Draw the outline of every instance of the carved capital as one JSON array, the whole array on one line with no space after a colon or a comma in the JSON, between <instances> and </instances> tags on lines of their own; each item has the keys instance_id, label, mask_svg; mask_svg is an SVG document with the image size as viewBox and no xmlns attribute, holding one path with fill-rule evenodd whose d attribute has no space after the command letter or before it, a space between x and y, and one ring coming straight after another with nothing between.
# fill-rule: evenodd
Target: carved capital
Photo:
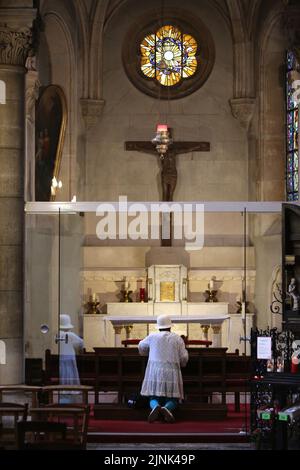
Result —
<instances>
[{"instance_id":1,"label":"carved capital","mask_svg":"<svg viewBox=\"0 0 300 470\"><path fill-rule=\"evenodd\" d=\"M249 129L249 126L252 119L255 107L255 98L235 98L230 100L231 110L234 117L240 122L241 126L247 130Z\"/></svg>"},{"instance_id":2,"label":"carved capital","mask_svg":"<svg viewBox=\"0 0 300 470\"><path fill-rule=\"evenodd\" d=\"M131 332L133 328L133 326L131 325L126 325L125 327L126 335L126 339L130 339Z\"/></svg>"},{"instance_id":3,"label":"carved capital","mask_svg":"<svg viewBox=\"0 0 300 470\"><path fill-rule=\"evenodd\" d=\"M0 64L20 66L24 67L29 53L32 47L32 30L28 27L23 27L18 29L14 28L13 29L6 25L2 23L0 26Z\"/></svg>"},{"instance_id":4,"label":"carved capital","mask_svg":"<svg viewBox=\"0 0 300 470\"><path fill-rule=\"evenodd\" d=\"M208 340L208 334L210 327L210 325L201 325L201 328L204 340Z\"/></svg>"},{"instance_id":5,"label":"carved capital","mask_svg":"<svg viewBox=\"0 0 300 470\"><path fill-rule=\"evenodd\" d=\"M123 327L124 326L113 326L114 330L116 335L120 335L122 331Z\"/></svg>"},{"instance_id":6,"label":"carved capital","mask_svg":"<svg viewBox=\"0 0 300 470\"><path fill-rule=\"evenodd\" d=\"M221 332L221 326L219 325L212 325L213 334L219 335Z\"/></svg>"},{"instance_id":7,"label":"carved capital","mask_svg":"<svg viewBox=\"0 0 300 470\"><path fill-rule=\"evenodd\" d=\"M81 101L82 114L85 124L87 130L89 130L95 126L99 120L102 114L105 103L105 100L83 99Z\"/></svg>"}]
</instances>

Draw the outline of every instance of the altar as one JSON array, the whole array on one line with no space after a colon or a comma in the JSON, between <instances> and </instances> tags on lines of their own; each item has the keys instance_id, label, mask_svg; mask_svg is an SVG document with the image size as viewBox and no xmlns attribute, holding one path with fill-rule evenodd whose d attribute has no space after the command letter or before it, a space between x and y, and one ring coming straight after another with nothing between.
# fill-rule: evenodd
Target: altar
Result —
<instances>
[{"instance_id":1,"label":"altar","mask_svg":"<svg viewBox=\"0 0 300 470\"><path fill-rule=\"evenodd\" d=\"M202 315L196 315L188 316L184 315L180 316L174 316L170 315L173 324L187 324L187 329L186 336L189 337L189 324L199 324L199 325L203 332L203 339L208 340L208 331L211 326L213 333L212 347L222 347L221 334L221 326L224 321L230 319L230 315L225 315L219 314L213 317L204 314ZM130 332L134 324L147 324L147 334L149 334L149 325L156 324L157 317L141 316L132 317L116 316L109 316L105 317L105 321L111 322L115 331L115 347L121 347L121 331L124 327L126 331L126 338L130 340Z\"/></svg>"},{"instance_id":2,"label":"altar","mask_svg":"<svg viewBox=\"0 0 300 470\"><path fill-rule=\"evenodd\" d=\"M123 339L142 339L150 333L156 331L155 326L156 320L159 315L169 315L174 323L173 331L179 334L183 334L192 340L211 340L213 347L226 347L230 353L238 349L244 352L244 344L240 340L246 326L246 331L250 331L253 321L254 314L245 315L229 313L229 302L223 302L214 301L200 302L188 302L188 277L187 268L182 265L155 265L147 269L147 299L142 302L127 301L113 302L107 302L105 306L105 313L97 314L87 314L83 316L83 328L85 347L87 351L93 351L95 347L121 347ZM209 294L214 292L214 284L212 280L207 287ZM124 292L130 289L128 281L124 280ZM247 354L251 353L247 345Z\"/></svg>"}]
</instances>

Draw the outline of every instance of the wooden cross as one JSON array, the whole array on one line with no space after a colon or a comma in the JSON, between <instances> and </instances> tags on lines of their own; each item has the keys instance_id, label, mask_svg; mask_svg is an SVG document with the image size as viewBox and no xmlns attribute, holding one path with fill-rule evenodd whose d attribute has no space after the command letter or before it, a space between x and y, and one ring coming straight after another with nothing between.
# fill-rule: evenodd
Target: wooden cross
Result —
<instances>
[{"instance_id":1,"label":"wooden cross","mask_svg":"<svg viewBox=\"0 0 300 470\"><path fill-rule=\"evenodd\" d=\"M174 142L168 146L168 150L163 159L160 158L161 162L162 201L172 202L177 183L177 176L178 176L176 164L176 157L179 155L186 154L192 152L210 152L210 143L206 142L190 142ZM125 151L136 151L153 155L159 158L159 156L155 146L156 145L149 141L127 141L125 144ZM167 241L163 241L163 246L171 246L171 240Z\"/></svg>"}]
</instances>

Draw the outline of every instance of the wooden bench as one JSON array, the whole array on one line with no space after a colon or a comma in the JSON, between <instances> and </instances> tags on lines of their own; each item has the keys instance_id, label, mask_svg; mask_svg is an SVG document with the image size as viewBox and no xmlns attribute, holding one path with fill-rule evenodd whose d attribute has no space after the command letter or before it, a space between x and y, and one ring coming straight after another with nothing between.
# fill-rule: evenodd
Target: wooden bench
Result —
<instances>
[{"instance_id":1,"label":"wooden bench","mask_svg":"<svg viewBox=\"0 0 300 470\"><path fill-rule=\"evenodd\" d=\"M3 398L5 394L10 394L8 395L22 393L22 395L27 394L31 395L31 405L33 406L37 406L38 402L38 396L42 389L43 388L35 386L19 385L2 385L4 386L0 386L0 403L4 401Z\"/></svg>"},{"instance_id":2,"label":"wooden bench","mask_svg":"<svg viewBox=\"0 0 300 470\"><path fill-rule=\"evenodd\" d=\"M83 450L86 449L88 427L90 412L90 406L78 406L74 405L66 406L54 405L49 407L31 408L30 410L30 414L33 418L35 422L41 421L44 422L48 421L49 422L62 423L66 425L67 435L66 441Z\"/></svg>"}]
</instances>

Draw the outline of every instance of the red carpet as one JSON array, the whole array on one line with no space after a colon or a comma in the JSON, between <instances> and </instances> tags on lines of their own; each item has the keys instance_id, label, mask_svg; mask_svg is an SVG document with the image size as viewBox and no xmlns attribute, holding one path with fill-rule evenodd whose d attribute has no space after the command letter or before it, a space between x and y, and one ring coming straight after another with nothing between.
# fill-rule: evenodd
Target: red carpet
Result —
<instances>
[{"instance_id":1,"label":"red carpet","mask_svg":"<svg viewBox=\"0 0 300 470\"><path fill-rule=\"evenodd\" d=\"M186 421L179 421L172 424L160 422L151 423L140 421L111 421L95 420L91 416L89 424L89 433L114 433L118 434L123 433L138 434L143 433L164 433L168 434L187 433L192 433L211 434L216 433L233 434L231 433L237 434L241 431L246 431L246 426L249 430L249 412L247 409L247 418L246 416L245 409L239 413L235 413L229 405L229 411L227 419L222 421L200 421L196 422Z\"/></svg>"}]
</instances>

